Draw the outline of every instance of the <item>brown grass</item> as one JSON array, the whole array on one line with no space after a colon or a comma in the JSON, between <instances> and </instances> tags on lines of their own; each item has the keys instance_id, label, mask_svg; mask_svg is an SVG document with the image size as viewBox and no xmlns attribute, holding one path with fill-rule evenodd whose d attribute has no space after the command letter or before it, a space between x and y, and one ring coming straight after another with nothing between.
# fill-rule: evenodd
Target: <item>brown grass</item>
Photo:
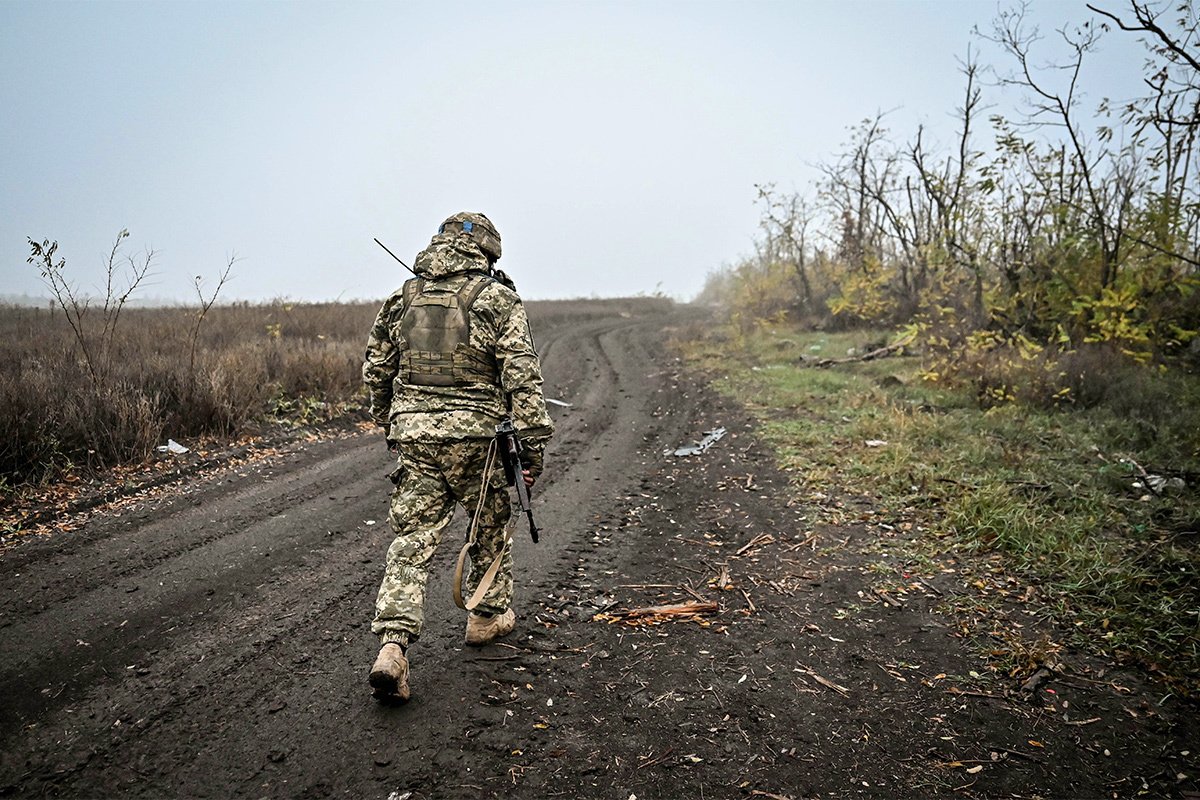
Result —
<instances>
[{"instance_id":1,"label":"brown grass","mask_svg":"<svg viewBox=\"0 0 1200 800\"><path fill-rule=\"evenodd\" d=\"M147 458L167 437L182 438L208 434L233 435L269 420L289 416L307 421L342 410L360 391L359 371L365 339L378 305L272 303L264 305L241 304L211 308L198 337L195 369L189 369L190 333L197 310L188 308L126 309L111 347L96 358L98 377L93 379L82 362L78 345L62 314L41 309L0 307L0 483L9 488L53 478L70 469L95 469Z\"/></svg>"},{"instance_id":2,"label":"brown grass","mask_svg":"<svg viewBox=\"0 0 1200 800\"><path fill-rule=\"evenodd\" d=\"M125 309L109 350L93 354L99 376L94 381L82 360L78 343L61 311L0 306L0 493L54 479L69 471L86 472L146 459L169 437L180 440L204 436L233 437L280 421L307 423L365 410L360 371L365 343L379 303L275 303L216 306L209 311L199 332L195 369L188 367L196 308ZM610 300L537 301L526 304L536 333L622 313L644 316L667 310L672 302L659 297Z\"/></svg>"}]
</instances>

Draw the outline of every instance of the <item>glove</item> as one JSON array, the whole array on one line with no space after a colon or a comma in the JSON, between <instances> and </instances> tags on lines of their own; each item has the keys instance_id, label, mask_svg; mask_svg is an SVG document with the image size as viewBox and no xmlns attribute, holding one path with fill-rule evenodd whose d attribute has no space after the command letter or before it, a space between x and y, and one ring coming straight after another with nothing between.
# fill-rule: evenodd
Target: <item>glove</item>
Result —
<instances>
[{"instance_id":1,"label":"glove","mask_svg":"<svg viewBox=\"0 0 1200 800\"><path fill-rule=\"evenodd\" d=\"M536 480L543 471L544 448L540 447L536 447L526 446L520 456L523 468L529 472L530 476Z\"/></svg>"}]
</instances>

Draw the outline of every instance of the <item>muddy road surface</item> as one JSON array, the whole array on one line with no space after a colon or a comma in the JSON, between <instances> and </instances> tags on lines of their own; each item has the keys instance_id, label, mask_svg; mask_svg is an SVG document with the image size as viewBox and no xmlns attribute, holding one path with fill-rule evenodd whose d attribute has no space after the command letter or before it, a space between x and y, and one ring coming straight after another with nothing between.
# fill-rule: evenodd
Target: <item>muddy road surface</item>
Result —
<instances>
[{"instance_id":1,"label":"muddy road surface","mask_svg":"<svg viewBox=\"0 0 1200 800\"><path fill-rule=\"evenodd\" d=\"M1000 687L970 689L969 674L979 666L954 622L936 613L941 598L957 589L955 570L930 570L899 606L871 594L878 530L827 526L818 510L790 503L787 477L776 469L744 412L685 374L664 343L676 327L696 323L697 313L652 302L539 304L532 314L550 396L572 405L553 409L558 429L534 503L543 541L533 546L522 523L516 534L518 628L502 642L476 651L462 645L465 616L449 599L457 537L444 540L431 581L425 635L410 651L413 699L402 707L375 704L365 679L378 645L368 628L390 534L386 521L389 457L378 434L356 431L287 446L268 458L211 470L48 537L28 538L0 554L0 797L369 797L401 799L476 797L717 798L740 797L1033 797L1185 796L1194 789L1195 709L1163 704L1137 676L1080 669L1073 682L1040 682L1032 698ZM678 458L668 452L721 425L728 434L702 456ZM637 612L672 605L693 613ZM462 511L450 530L466 533Z\"/></svg>"}]
</instances>

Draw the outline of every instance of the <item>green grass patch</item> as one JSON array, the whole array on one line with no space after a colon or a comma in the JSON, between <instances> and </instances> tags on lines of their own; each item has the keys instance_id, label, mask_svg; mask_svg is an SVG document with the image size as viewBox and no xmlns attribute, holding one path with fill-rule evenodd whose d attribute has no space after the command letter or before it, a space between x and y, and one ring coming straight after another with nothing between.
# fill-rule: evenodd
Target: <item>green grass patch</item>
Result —
<instances>
[{"instance_id":1,"label":"green grass patch","mask_svg":"<svg viewBox=\"0 0 1200 800\"><path fill-rule=\"evenodd\" d=\"M1086 409L1044 410L1009 404L982 410L971 387L948 387L923 380L921 360L910 355L818 368L815 360L864 352L887 338L880 332L828 334L765 326L747 337L719 331L681 345L690 362L710 374L717 389L739 399L759 417L762 430L803 495L814 498L843 494L872 496L884 516L919 517L926 544L953 550L1002 555L1005 568L1040 586L1041 612L1070 629L1072 643L1102 653L1133 658L1192 684L1200 673L1200 539L1200 378L1148 370L1137 382L1154 402L1154 415L1130 413L1140 402L1128 396ZM1146 487L1144 473L1183 480L1185 486L1155 491Z\"/></svg>"}]
</instances>

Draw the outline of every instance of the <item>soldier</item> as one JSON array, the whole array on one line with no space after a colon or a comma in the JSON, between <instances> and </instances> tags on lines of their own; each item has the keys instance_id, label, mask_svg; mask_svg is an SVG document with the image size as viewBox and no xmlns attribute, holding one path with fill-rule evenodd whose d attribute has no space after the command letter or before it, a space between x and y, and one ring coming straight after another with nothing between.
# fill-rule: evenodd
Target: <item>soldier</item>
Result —
<instances>
[{"instance_id":1,"label":"soldier","mask_svg":"<svg viewBox=\"0 0 1200 800\"><path fill-rule=\"evenodd\" d=\"M372 631L380 637L381 649L368 678L377 698L387 701L409 699L407 649L421 634L429 563L458 502L479 519L471 548L467 590L473 594L496 561L495 577L468 615L465 638L468 645L482 646L514 629L511 541L506 532L512 509L503 470L499 465L484 475L497 424L506 416L512 417L524 445L525 483L531 487L542 469L544 447L553 430L542 392L540 365L524 309L511 280L493 265L501 256L500 236L484 214L462 212L449 217L414 262L414 276L385 301L371 331L363 367L373 420L385 430L389 449L399 454L388 521L396 535L388 550L385 573L378 593Z\"/></svg>"}]
</instances>

